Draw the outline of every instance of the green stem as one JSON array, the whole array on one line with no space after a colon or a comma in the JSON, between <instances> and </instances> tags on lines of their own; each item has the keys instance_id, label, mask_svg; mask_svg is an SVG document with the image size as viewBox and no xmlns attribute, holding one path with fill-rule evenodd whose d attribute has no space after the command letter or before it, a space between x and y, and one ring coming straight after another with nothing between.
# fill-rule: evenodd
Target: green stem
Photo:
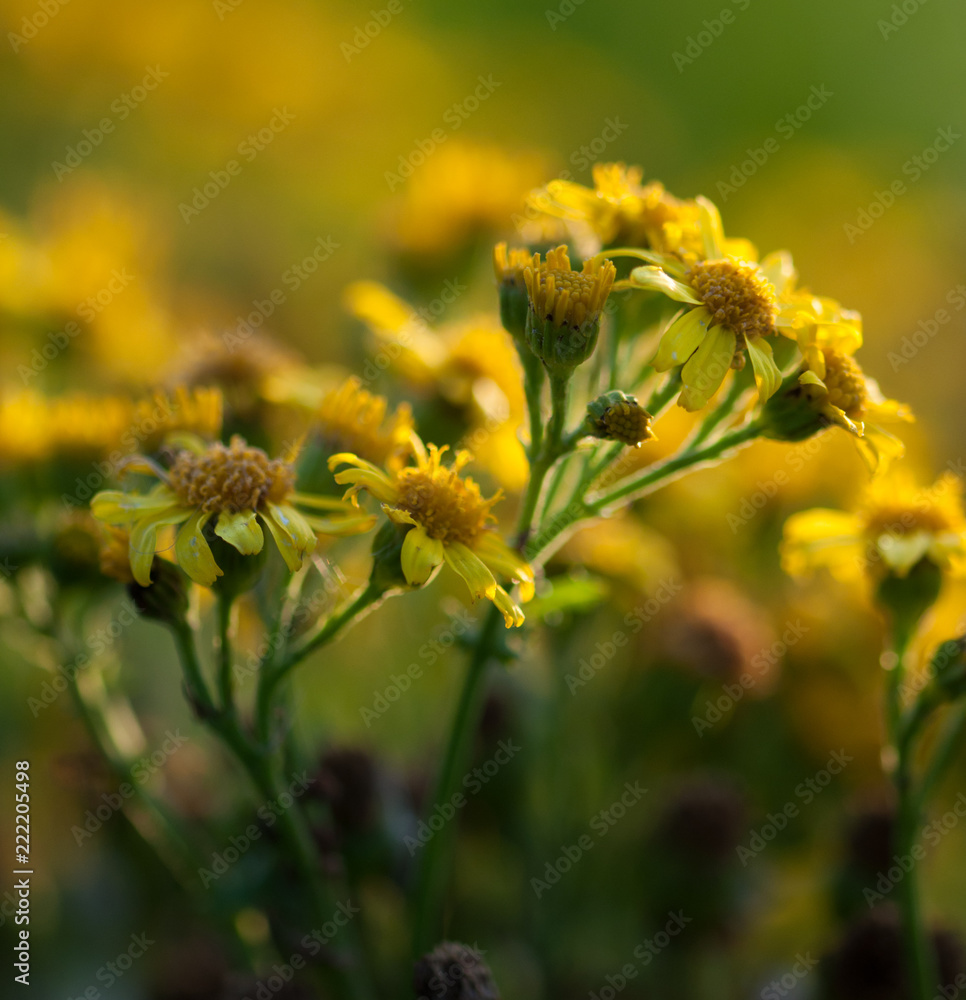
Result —
<instances>
[{"instance_id":1,"label":"green stem","mask_svg":"<svg viewBox=\"0 0 966 1000\"><path fill-rule=\"evenodd\" d=\"M476 641L450 732L433 799L433 811L451 801L458 790L471 753L481 708L487 667L490 659L490 646L502 619L500 612L491 605ZM446 863L455 835L455 817L438 830L426 845L420 866L416 895L416 909L413 939L413 959L417 958L438 943L441 913L446 887L448 867Z\"/></svg>"},{"instance_id":2,"label":"green stem","mask_svg":"<svg viewBox=\"0 0 966 1000\"><path fill-rule=\"evenodd\" d=\"M230 639L230 626L233 601L231 597L220 592L217 602L217 607L219 646L218 686L222 712L229 713L235 711L234 700L232 660L232 649Z\"/></svg>"},{"instance_id":3,"label":"green stem","mask_svg":"<svg viewBox=\"0 0 966 1000\"><path fill-rule=\"evenodd\" d=\"M703 448L689 449L655 467L650 468L642 475L595 499L588 506L592 513L599 513L619 500L637 499L649 492L657 485L696 465L714 462L726 457L727 453L757 438L760 433L759 424L752 422L725 435Z\"/></svg>"},{"instance_id":4,"label":"green stem","mask_svg":"<svg viewBox=\"0 0 966 1000\"><path fill-rule=\"evenodd\" d=\"M259 677L255 713L255 729L258 740L263 743L268 739L271 726L271 715L275 692L283 680L307 657L332 640L347 626L368 612L384 595L384 589L370 581L346 607L329 617L317 632L296 649L288 652L277 666L273 667L271 659L265 663Z\"/></svg>"},{"instance_id":5,"label":"green stem","mask_svg":"<svg viewBox=\"0 0 966 1000\"><path fill-rule=\"evenodd\" d=\"M718 404L703 420L692 439L688 443L688 449L692 450L707 440L724 419L733 413L734 405L748 386L739 377L736 373L732 378L728 391Z\"/></svg>"},{"instance_id":6,"label":"green stem","mask_svg":"<svg viewBox=\"0 0 966 1000\"><path fill-rule=\"evenodd\" d=\"M917 735L932 706L922 698L903 719L900 692L905 669L905 657L911 637L909 630L896 628L891 650L898 659L889 676L886 711L889 731L897 755L894 779L898 802L897 833L897 850L900 857L911 857L921 825L921 800L913 787L912 767ZM917 1000L930 1000L934 973L932 957L922 917L917 864L913 862L897 887L902 918L905 962L913 997Z\"/></svg>"},{"instance_id":7,"label":"green stem","mask_svg":"<svg viewBox=\"0 0 966 1000\"><path fill-rule=\"evenodd\" d=\"M959 750L966 728L966 702L952 709L932 754L932 758L920 783L920 804L924 806Z\"/></svg>"},{"instance_id":8,"label":"green stem","mask_svg":"<svg viewBox=\"0 0 966 1000\"><path fill-rule=\"evenodd\" d=\"M542 361L524 344L518 348L524 372L524 383L528 412L528 417L531 440L529 450L531 461L541 452L543 440L543 422L541 402L545 371Z\"/></svg>"}]
</instances>

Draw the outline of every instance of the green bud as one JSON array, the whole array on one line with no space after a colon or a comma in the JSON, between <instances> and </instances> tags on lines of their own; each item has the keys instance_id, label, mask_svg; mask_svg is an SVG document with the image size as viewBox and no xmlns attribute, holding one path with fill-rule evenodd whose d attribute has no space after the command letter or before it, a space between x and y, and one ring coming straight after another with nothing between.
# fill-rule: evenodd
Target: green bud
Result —
<instances>
[{"instance_id":1,"label":"green bud","mask_svg":"<svg viewBox=\"0 0 966 1000\"><path fill-rule=\"evenodd\" d=\"M640 404L636 398L619 390L612 390L599 396L588 404L585 428L590 436L608 440L616 440L628 445L639 446L642 442L655 437L650 425L652 417Z\"/></svg>"}]
</instances>

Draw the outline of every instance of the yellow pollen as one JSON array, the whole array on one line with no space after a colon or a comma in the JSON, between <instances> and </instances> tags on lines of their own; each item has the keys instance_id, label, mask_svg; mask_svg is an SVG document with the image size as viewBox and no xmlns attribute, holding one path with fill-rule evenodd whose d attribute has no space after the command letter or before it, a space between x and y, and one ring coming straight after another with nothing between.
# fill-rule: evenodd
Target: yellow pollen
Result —
<instances>
[{"instance_id":1,"label":"yellow pollen","mask_svg":"<svg viewBox=\"0 0 966 1000\"><path fill-rule=\"evenodd\" d=\"M202 508L206 512L257 510L266 502L281 503L294 490L295 474L290 464L280 459L270 460L264 451L247 445L241 437L235 436L228 447L217 442L200 456L186 450L179 453L169 474L171 487L186 505Z\"/></svg>"},{"instance_id":2,"label":"yellow pollen","mask_svg":"<svg viewBox=\"0 0 966 1000\"><path fill-rule=\"evenodd\" d=\"M501 498L499 493L488 499L482 497L478 486L472 479L459 477L459 471L471 458L467 452L458 453L451 467L443 467L439 461L441 451L431 447L430 459L416 467L408 467L400 472L396 483L401 497L392 505L406 511L426 532L429 537L444 542L460 542L471 547L493 518L490 509Z\"/></svg>"},{"instance_id":3,"label":"yellow pollen","mask_svg":"<svg viewBox=\"0 0 966 1000\"><path fill-rule=\"evenodd\" d=\"M651 416L641 405L626 401L621 401L609 407L604 413L599 423L601 429L608 439L616 440L629 445L639 446L642 442L654 437L650 427Z\"/></svg>"},{"instance_id":4,"label":"yellow pollen","mask_svg":"<svg viewBox=\"0 0 966 1000\"><path fill-rule=\"evenodd\" d=\"M777 308L774 289L754 265L727 260L697 262L688 272L687 281L712 315L711 325L728 327L733 330L739 339L739 345L755 337L773 334Z\"/></svg>"},{"instance_id":5,"label":"yellow pollen","mask_svg":"<svg viewBox=\"0 0 966 1000\"><path fill-rule=\"evenodd\" d=\"M823 401L842 410L852 420L858 422L863 421L868 398L864 376L858 363L850 356L826 349L824 353L826 372L824 380L828 393Z\"/></svg>"},{"instance_id":6,"label":"yellow pollen","mask_svg":"<svg viewBox=\"0 0 966 1000\"><path fill-rule=\"evenodd\" d=\"M550 319L556 327L566 326L578 330L597 321L616 278L616 266L610 261L585 261L581 272L573 271L565 246L561 245L547 253L546 260L542 264L538 253L523 271L531 306L541 321Z\"/></svg>"}]
</instances>

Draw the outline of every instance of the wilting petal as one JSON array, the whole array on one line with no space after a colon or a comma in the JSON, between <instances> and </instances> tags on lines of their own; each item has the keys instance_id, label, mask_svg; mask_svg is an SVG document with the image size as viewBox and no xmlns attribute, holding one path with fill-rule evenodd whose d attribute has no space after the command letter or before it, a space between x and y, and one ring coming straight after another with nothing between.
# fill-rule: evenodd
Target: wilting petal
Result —
<instances>
[{"instance_id":1,"label":"wilting petal","mask_svg":"<svg viewBox=\"0 0 966 1000\"><path fill-rule=\"evenodd\" d=\"M519 553L512 549L493 531L484 531L474 543L474 551L492 571L519 583L521 601L526 602L532 598L534 590L534 574L532 568Z\"/></svg>"},{"instance_id":2,"label":"wilting petal","mask_svg":"<svg viewBox=\"0 0 966 1000\"><path fill-rule=\"evenodd\" d=\"M731 365L734 355L736 340L735 334L730 328L719 326L711 329L700 345L682 369L682 380L684 387L679 398L679 404L689 412L701 409L720 386Z\"/></svg>"},{"instance_id":3,"label":"wilting petal","mask_svg":"<svg viewBox=\"0 0 966 1000\"><path fill-rule=\"evenodd\" d=\"M214 533L231 544L243 555L252 555L261 551L264 541L263 533L254 510L244 510L233 513L225 510L220 514Z\"/></svg>"},{"instance_id":4,"label":"wilting petal","mask_svg":"<svg viewBox=\"0 0 966 1000\"><path fill-rule=\"evenodd\" d=\"M444 559L443 542L429 537L422 526L415 526L408 531L403 542L400 559L404 575L410 584L420 586L426 583Z\"/></svg>"},{"instance_id":5,"label":"wilting petal","mask_svg":"<svg viewBox=\"0 0 966 1000\"><path fill-rule=\"evenodd\" d=\"M211 586L222 573L215 561L209 545L203 534L203 529L213 514L199 509L192 514L179 531L176 539L175 550L178 563L192 580L204 586Z\"/></svg>"},{"instance_id":6,"label":"wilting petal","mask_svg":"<svg viewBox=\"0 0 966 1000\"><path fill-rule=\"evenodd\" d=\"M146 495L130 494L113 490L103 491L95 495L91 501L91 511L95 518L108 524L117 525L126 525L143 516L162 512L168 508L183 507L178 497L167 487L161 484ZM183 508L186 512L185 517L189 508Z\"/></svg>"},{"instance_id":7,"label":"wilting petal","mask_svg":"<svg viewBox=\"0 0 966 1000\"><path fill-rule=\"evenodd\" d=\"M748 354L751 360L760 399L764 402L778 390L782 381L782 375L774 360L771 345L765 340L761 338L753 338L747 342Z\"/></svg>"},{"instance_id":8,"label":"wilting petal","mask_svg":"<svg viewBox=\"0 0 966 1000\"><path fill-rule=\"evenodd\" d=\"M466 582L474 598L486 597L491 599L497 589L497 585L492 573L475 553L465 544L456 542L444 546L444 554L446 561Z\"/></svg>"},{"instance_id":9,"label":"wilting petal","mask_svg":"<svg viewBox=\"0 0 966 1000\"><path fill-rule=\"evenodd\" d=\"M158 530L165 525L178 524L190 517L193 511L182 507L169 508L165 510L148 514L138 519L130 529L129 552L132 574L137 582L143 586L149 586L151 582L151 567L156 551Z\"/></svg>"},{"instance_id":10,"label":"wilting petal","mask_svg":"<svg viewBox=\"0 0 966 1000\"><path fill-rule=\"evenodd\" d=\"M661 292L675 301L695 305L700 305L701 301L689 286L682 282L675 279L659 267L648 265L632 269L630 279L634 286L639 288Z\"/></svg>"},{"instance_id":11,"label":"wilting petal","mask_svg":"<svg viewBox=\"0 0 966 1000\"><path fill-rule=\"evenodd\" d=\"M301 514L289 505L268 503L260 514L268 527L289 569L294 572L301 567L304 554L315 549L317 541L309 525Z\"/></svg>"},{"instance_id":12,"label":"wilting petal","mask_svg":"<svg viewBox=\"0 0 966 1000\"><path fill-rule=\"evenodd\" d=\"M525 616L523 611L502 587L497 586L491 599L498 609L503 614L506 628L519 627L525 622Z\"/></svg>"},{"instance_id":13,"label":"wilting petal","mask_svg":"<svg viewBox=\"0 0 966 1000\"><path fill-rule=\"evenodd\" d=\"M663 372L685 363L706 337L710 326L710 314L706 308L701 307L689 310L672 322L661 338L657 353L652 363L656 371Z\"/></svg>"}]
</instances>

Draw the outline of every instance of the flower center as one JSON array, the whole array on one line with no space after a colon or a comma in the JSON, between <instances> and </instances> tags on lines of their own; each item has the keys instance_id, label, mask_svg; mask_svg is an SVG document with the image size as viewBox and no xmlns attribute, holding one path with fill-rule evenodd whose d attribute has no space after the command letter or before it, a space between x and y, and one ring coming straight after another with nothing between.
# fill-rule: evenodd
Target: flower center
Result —
<instances>
[{"instance_id":1,"label":"flower center","mask_svg":"<svg viewBox=\"0 0 966 1000\"><path fill-rule=\"evenodd\" d=\"M724 326L733 330L740 341L737 347L755 337L773 334L777 308L774 289L754 265L727 260L697 262L688 272L687 280L711 314L711 326Z\"/></svg>"},{"instance_id":2,"label":"flower center","mask_svg":"<svg viewBox=\"0 0 966 1000\"><path fill-rule=\"evenodd\" d=\"M955 531L956 527L941 508L928 502L928 498L920 494L919 501L914 505L899 503L881 503L866 511L864 515L865 529L868 536L876 540L883 534L906 536L922 531L936 536Z\"/></svg>"},{"instance_id":3,"label":"flower center","mask_svg":"<svg viewBox=\"0 0 966 1000\"><path fill-rule=\"evenodd\" d=\"M868 400L864 375L858 363L851 356L828 350L824 352L826 371L824 382L828 391L826 402L842 410L852 421L863 421Z\"/></svg>"},{"instance_id":4,"label":"flower center","mask_svg":"<svg viewBox=\"0 0 966 1000\"><path fill-rule=\"evenodd\" d=\"M280 459L270 460L264 451L247 445L241 437L235 436L228 447L218 442L200 456L186 450L179 453L169 474L171 487L186 505L201 508L207 512L257 510L266 502L281 503L294 490L295 474L290 464Z\"/></svg>"},{"instance_id":5,"label":"flower center","mask_svg":"<svg viewBox=\"0 0 966 1000\"><path fill-rule=\"evenodd\" d=\"M650 426L652 416L635 401L624 400L607 407L599 421L599 428L607 438L630 445L637 446L654 436Z\"/></svg>"},{"instance_id":6,"label":"flower center","mask_svg":"<svg viewBox=\"0 0 966 1000\"><path fill-rule=\"evenodd\" d=\"M460 542L471 547L492 519L491 508L499 498L499 494L487 499L482 498L478 485L471 479L460 479L459 470L470 458L466 452L458 454L451 468L440 466L436 455L428 464L404 469L400 474L397 483L401 498L393 505L406 511L424 528L429 537L445 542Z\"/></svg>"},{"instance_id":7,"label":"flower center","mask_svg":"<svg viewBox=\"0 0 966 1000\"><path fill-rule=\"evenodd\" d=\"M532 308L541 320L551 320L555 326L567 326L577 330L597 321L616 277L616 268L611 261L586 261L581 272L572 270L566 248L561 246L547 252L546 260L542 265L537 254L523 272Z\"/></svg>"}]
</instances>

